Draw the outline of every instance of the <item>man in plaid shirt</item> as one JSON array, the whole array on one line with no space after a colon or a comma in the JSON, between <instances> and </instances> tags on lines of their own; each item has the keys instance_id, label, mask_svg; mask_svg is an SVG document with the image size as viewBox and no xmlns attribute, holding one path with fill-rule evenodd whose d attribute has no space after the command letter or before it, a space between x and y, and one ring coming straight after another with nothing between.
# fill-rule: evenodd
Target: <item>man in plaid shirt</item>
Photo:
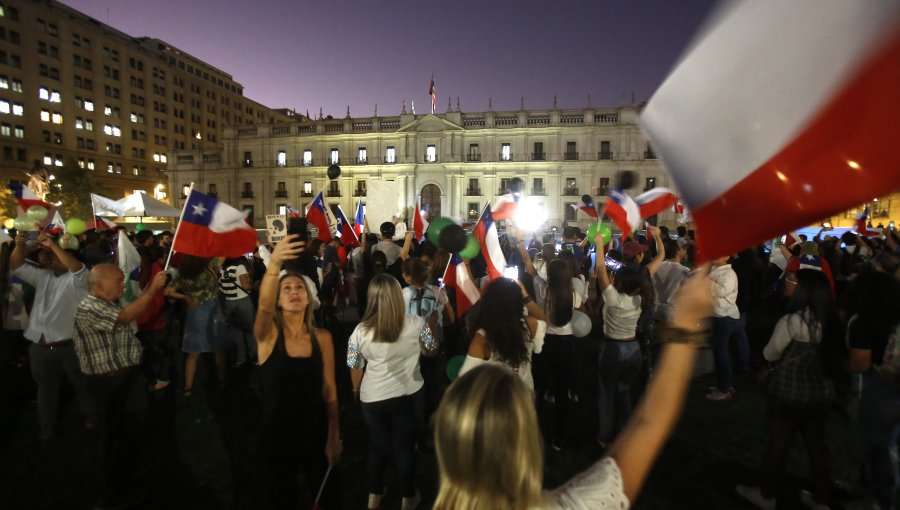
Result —
<instances>
[{"instance_id":1,"label":"man in plaid shirt","mask_svg":"<svg viewBox=\"0 0 900 510\"><path fill-rule=\"evenodd\" d=\"M146 413L146 385L138 367L141 360L141 345L130 326L150 304L154 295L166 286L166 273L160 272L153 279L148 289L137 299L123 308L119 303L124 293L125 276L119 268L110 264L99 264L90 271L90 293L80 304L75 313L75 329L74 342L81 370L87 377L88 390L94 399L105 427L100 456L102 467L101 499L98 506L102 508L120 506L126 503L136 503L144 494L127 478L139 467L142 430Z\"/></svg>"}]
</instances>

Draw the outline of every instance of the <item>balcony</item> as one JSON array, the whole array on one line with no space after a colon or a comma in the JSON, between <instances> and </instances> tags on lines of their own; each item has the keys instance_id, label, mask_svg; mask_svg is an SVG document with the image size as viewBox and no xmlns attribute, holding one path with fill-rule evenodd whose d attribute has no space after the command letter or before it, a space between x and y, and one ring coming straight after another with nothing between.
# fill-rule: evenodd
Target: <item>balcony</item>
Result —
<instances>
[{"instance_id":1,"label":"balcony","mask_svg":"<svg viewBox=\"0 0 900 510\"><path fill-rule=\"evenodd\" d=\"M498 189L498 192L497 194L498 196L510 194L513 192L508 188L504 188L502 187Z\"/></svg>"},{"instance_id":2,"label":"balcony","mask_svg":"<svg viewBox=\"0 0 900 510\"><path fill-rule=\"evenodd\" d=\"M613 158L613 153L610 151L602 151L598 153L597 159L600 160L612 160Z\"/></svg>"},{"instance_id":3,"label":"balcony","mask_svg":"<svg viewBox=\"0 0 900 510\"><path fill-rule=\"evenodd\" d=\"M244 160L242 167L248 168L253 167L253 161L251 160Z\"/></svg>"},{"instance_id":4,"label":"balcony","mask_svg":"<svg viewBox=\"0 0 900 510\"><path fill-rule=\"evenodd\" d=\"M466 161L469 162L480 162L481 160L481 155L479 154L468 154L467 157Z\"/></svg>"},{"instance_id":5,"label":"balcony","mask_svg":"<svg viewBox=\"0 0 900 510\"><path fill-rule=\"evenodd\" d=\"M313 160L314 159L310 159L308 160L304 160L301 162L301 166L307 167L312 166L314 165Z\"/></svg>"},{"instance_id":6,"label":"balcony","mask_svg":"<svg viewBox=\"0 0 900 510\"><path fill-rule=\"evenodd\" d=\"M565 196L578 196L580 195L579 190L577 187L567 187L563 190L562 195Z\"/></svg>"},{"instance_id":7,"label":"balcony","mask_svg":"<svg viewBox=\"0 0 900 510\"><path fill-rule=\"evenodd\" d=\"M482 193L480 188L468 188L466 191L466 196L482 196Z\"/></svg>"},{"instance_id":8,"label":"balcony","mask_svg":"<svg viewBox=\"0 0 900 510\"><path fill-rule=\"evenodd\" d=\"M301 193L301 197L307 198L312 197L314 196L313 192L309 191L305 191Z\"/></svg>"},{"instance_id":9,"label":"balcony","mask_svg":"<svg viewBox=\"0 0 900 510\"><path fill-rule=\"evenodd\" d=\"M595 186L593 189L593 195L598 196L608 196L610 191L609 187L607 186Z\"/></svg>"},{"instance_id":10,"label":"balcony","mask_svg":"<svg viewBox=\"0 0 900 510\"><path fill-rule=\"evenodd\" d=\"M356 160L356 164L359 165L364 165L368 164L368 162L367 158L357 158Z\"/></svg>"},{"instance_id":11,"label":"balcony","mask_svg":"<svg viewBox=\"0 0 900 510\"><path fill-rule=\"evenodd\" d=\"M386 157L383 163L384 164L396 164L396 157L391 158L387 157Z\"/></svg>"},{"instance_id":12,"label":"balcony","mask_svg":"<svg viewBox=\"0 0 900 510\"><path fill-rule=\"evenodd\" d=\"M436 156L429 155L426 153L423 157L423 162L428 163L435 163L438 161L437 160Z\"/></svg>"},{"instance_id":13,"label":"balcony","mask_svg":"<svg viewBox=\"0 0 900 510\"><path fill-rule=\"evenodd\" d=\"M577 152L565 152L564 155L564 159L570 161L575 160L576 162L579 158L579 153Z\"/></svg>"},{"instance_id":14,"label":"balcony","mask_svg":"<svg viewBox=\"0 0 900 510\"><path fill-rule=\"evenodd\" d=\"M329 165L336 164L334 165L339 165L340 163L340 158L331 158L329 162Z\"/></svg>"},{"instance_id":15,"label":"balcony","mask_svg":"<svg viewBox=\"0 0 900 510\"><path fill-rule=\"evenodd\" d=\"M366 197L367 195L367 190L365 189L356 189L353 194L354 197Z\"/></svg>"},{"instance_id":16,"label":"balcony","mask_svg":"<svg viewBox=\"0 0 900 510\"><path fill-rule=\"evenodd\" d=\"M328 189L326 195L329 197L341 197L341 191L338 189Z\"/></svg>"},{"instance_id":17,"label":"balcony","mask_svg":"<svg viewBox=\"0 0 900 510\"><path fill-rule=\"evenodd\" d=\"M532 153L531 156L531 160L534 161L545 161L546 159L546 153L542 152L538 153Z\"/></svg>"},{"instance_id":18,"label":"balcony","mask_svg":"<svg viewBox=\"0 0 900 510\"><path fill-rule=\"evenodd\" d=\"M547 196L547 190L544 188L533 188L531 191L530 195L533 196Z\"/></svg>"},{"instance_id":19,"label":"balcony","mask_svg":"<svg viewBox=\"0 0 900 510\"><path fill-rule=\"evenodd\" d=\"M215 191L210 191L206 194L212 197L216 198L218 197L218 193ZM187 198L184 196L182 196L182 198Z\"/></svg>"},{"instance_id":20,"label":"balcony","mask_svg":"<svg viewBox=\"0 0 900 510\"><path fill-rule=\"evenodd\" d=\"M506 154L500 153L498 156L498 161L503 162L508 162L513 161L513 154L511 153Z\"/></svg>"},{"instance_id":21,"label":"balcony","mask_svg":"<svg viewBox=\"0 0 900 510\"><path fill-rule=\"evenodd\" d=\"M240 198L254 198L254 194L253 191L242 191L240 195Z\"/></svg>"},{"instance_id":22,"label":"balcony","mask_svg":"<svg viewBox=\"0 0 900 510\"><path fill-rule=\"evenodd\" d=\"M289 193L285 190L276 190L275 193L275 198L287 198L288 194Z\"/></svg>"}]
</instances>

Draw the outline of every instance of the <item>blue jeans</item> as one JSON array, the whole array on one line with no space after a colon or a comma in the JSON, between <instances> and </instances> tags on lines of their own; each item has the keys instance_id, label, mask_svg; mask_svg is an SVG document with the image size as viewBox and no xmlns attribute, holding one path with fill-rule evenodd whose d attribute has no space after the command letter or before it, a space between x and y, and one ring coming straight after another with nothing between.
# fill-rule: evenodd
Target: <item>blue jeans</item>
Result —
<instances>
[{"instance_id":1,"label":"blue jeans","mask_svg":"<svg viewBox=\"0 0 900 510\"><path fill-rule=\"evenodd\" d=\"M235 356L234 361L235 365L241 365L248 361L252 363L257 361L257 350L256 341L252 333L255 315L253 302L248 296L240 299L223 301L223 311L228 327L226 331L229 345L234 349Z\"/></svg>"},{"instance_id":2,"label":"blue jeans","mask_svg":"<svg viewBox=\"0 0 900 510\"><path fill-rule=\"evenodd\" d=\"M743 315L738 319L727 317L712 317L712 334L711 341L713 349L718 389L723 392L728 392L733 385L732 359L730 349L732 339L736 340L738 359L738 369L744 372L749 371L749 344L745 329L745 319Z\"/></svg>"},{"instance_id":3,"label":"blue jeans","mask_svg":"<svg viewBox=\"0 0 900 510\"><path fill-rule=\"evenodd\" d=\"M873 496L882 508L892 508L896 500L896 493L900 485L900 461L897 442L900 437L900 393L895 385L882 380L873 370L864 374L862 395L859 404L859 438Z\"/></svg>"},{"instance_id":4,"label":"blue jeans","mask_svg":"<svg viewBox=\"0 0 900 510\"><path fill-rule=\"evenodd\" d=\"M416 401L420 396L420 391L414 394L370 403L362 403L362 412L370 437L370 448L367 466L369 492L375 494L384 494L384 476L387 460L393 452L402 496L412 498L416 494L415 481L416 470L415 453L415 444L417 428Z\"/></svg>"},{"instance_id":5,"label":"blue jeans","mask_svg":"<svg viewBox=\"0 0 900 510\"><path fill-rule=\"evenodd\" d=\"M632 392L634 385L638 382L641 371L642 357L640 346L638 340L624 342L610 341L604 341L601 345L599 356L599 368L600 382L598 390L599 410L599 424L598 439L607 442L611 441L626 423L632 411Z\"/></svg>"}]
</instances>

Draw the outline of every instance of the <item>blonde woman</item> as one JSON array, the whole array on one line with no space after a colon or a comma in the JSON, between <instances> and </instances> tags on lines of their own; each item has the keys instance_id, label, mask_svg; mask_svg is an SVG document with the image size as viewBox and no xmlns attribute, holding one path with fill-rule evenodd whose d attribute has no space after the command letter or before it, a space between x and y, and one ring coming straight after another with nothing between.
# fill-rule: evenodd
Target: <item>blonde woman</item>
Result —
<instances>
[{"instance_id":1,"label":"blonde woman","mask_svg":"<svg viewBox=\"0 0 900 510\"><path fill-rule=\"evenodd\" d=\"M281 274L282 263L296 258L305 247L305 241L295 240L298 236L290 235L275 247L260 287L259 307L254 326L263 391L262 396L264 411L261 436L263 454L268 468L267 479L272 508L298 508L298 474L306 473L306 487L318 488L324 479L328 467L337 465L342 451L339 428L339 410L334 371L334 352L331 334L326 330L313 327L314 310L319 306L313 281L307 276L289 272ZM326 508L340 508L340 491L333 473L324 488L322 502Z\"/></svg>"},{"instance_id":2,"label":"blonde woman","mask_svg":"<svg viewBox=\"0 0 900 510\"><path fill-rule=\"evenodd\" d=\"M370 436L370 449L367 467L369 491L368 509L378 509L384 493L384 472L387 459L392 452L395 459L403 499L401 508L408 510L415 508L420 498L415 486L415 443L417 424L414 401L420 397L423 381L419 366L420 353L431 356L437 352L438 346L426 321L415 315L406 315L403 295L399 283L391 275L379 274L372 279L367 292L367 307L361 321L349 338L347 362L351 370L351 378L354 395L362 402L362 411Z\"/></svg>"},{"instance_id":3,"label":"blonde woman","mask_svg":"<svg viewBox=\"0 0 900 510\"><path fill-rule=\"evenodd\" d=\"M665 342L657 370L640 405L629 423L599 462L554 491L542 491L543 449L531 393L518 377L506 369L491 365L479 367L455 381L448 390L437 413L435 423L436 448L441 475L439 492L434 506L435 510L472 510L486 508L501 508L514 510L596 508L628 508L637 496L644 481L680 413L690 377L696 346L705 340L704 319L709 313L712 304L706 270L683 285L675 302L675 321L658 332L659 339Z\"/></svg>"}]
</instances>

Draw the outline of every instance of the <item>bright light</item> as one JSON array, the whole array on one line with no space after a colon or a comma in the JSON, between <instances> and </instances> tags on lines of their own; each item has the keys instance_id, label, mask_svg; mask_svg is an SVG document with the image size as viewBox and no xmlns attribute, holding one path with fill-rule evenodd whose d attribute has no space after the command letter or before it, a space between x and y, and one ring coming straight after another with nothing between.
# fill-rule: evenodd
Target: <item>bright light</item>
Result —
<instances>
[{"instance_id":1,"label":"bright light","mask_svg":"<svg viewBox=\"0 0 900 510\"><path fill-rule=\"evenodd\" d=\"M534 232L541 228L547 220L547 213L543 203L530 197L526 197L521 199L514 215L514 221L518 228L527 232Z\"/></svg>"},{"instance_id":2,"label":"bright light","mask_svg":"<svg viewBox=\"0 0 900 510\"><path fill-rule=\"evenodd\" d=\"M856 162L851 160L847 162L847 163L849 167L855 170L860 170L861 168L861 166Z\"/></svg>"},{"instance_id":3,"label":"bright light","mask_svg":"<svg viewBox=\"0 0 900 510\"><path fill-rule=\"evenodd\" d=\"M155 190L157 193L161 191L165 186L161 183L156 185Z\"/></svg>"},{"instance_id":4,"label":"bright light","mask_svg":"<svg viewBox=\"0 0 900 510\"><path fill-rule=\"evenodd\" d=\"M777 178L783 182L787 182L788 178L785 174L780 171L775 171Z\"/></svg>"}]
</instances>

